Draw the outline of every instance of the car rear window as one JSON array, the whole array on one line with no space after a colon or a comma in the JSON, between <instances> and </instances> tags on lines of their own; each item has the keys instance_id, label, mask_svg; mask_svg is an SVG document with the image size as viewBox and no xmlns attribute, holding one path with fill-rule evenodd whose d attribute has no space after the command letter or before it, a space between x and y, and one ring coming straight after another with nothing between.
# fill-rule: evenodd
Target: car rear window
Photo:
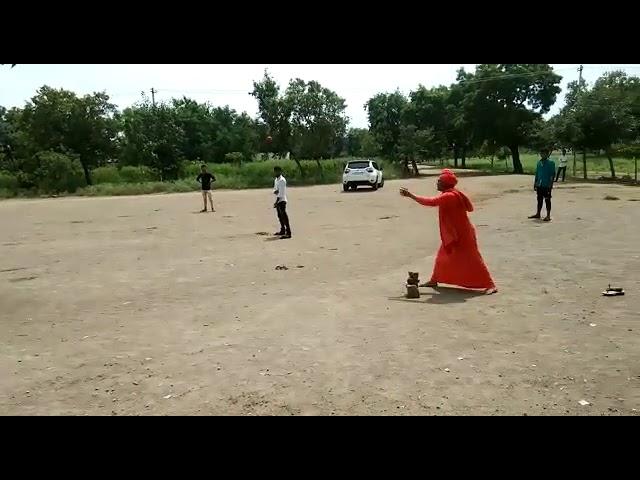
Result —
<instances>
[{"instance_id":1,"label":"car rear window","mask_svg":"<svg viewBox=\"0 0 640 480\"><path fill-rule=\"evenodd\" d=\"M350 162L347 167L347 168L352 169L364 169L369 168L369 162Z\"/></svg>"}]
</instances>

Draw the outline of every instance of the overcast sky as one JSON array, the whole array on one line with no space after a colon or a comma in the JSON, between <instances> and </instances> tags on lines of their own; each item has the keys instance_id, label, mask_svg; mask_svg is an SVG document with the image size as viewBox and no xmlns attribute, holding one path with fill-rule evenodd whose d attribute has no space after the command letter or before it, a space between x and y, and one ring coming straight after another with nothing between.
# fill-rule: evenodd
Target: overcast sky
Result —
<instances>
[{"instance_id":1,"label":"overcast sky","mask_svg":"<svg viewBox=\"0 0 640 480\"><path fill-rule=\"evenodd\" d=\"M160 101L185 95L199 101L208 101L217 106L227 105L240 112L245 111L254 117L257 112L257 101L247 93L252 90L252 81L261 79L266 68L284 89L290 79L316 80L346 99L348 116L353 127L367 127L367 120L363 105L376 93L393 91L398 87L405 95L420 84L427 86L449 85L454 82L457 71L461 66L473 72L474 65L446 64L393 64L389 65L377 64L234 64L230 65L212 64L132 64L116 65L94 64L55 64L51 65L19 64L11 70L8 66L0 67L0 105L7 107L21 106L43 85L71 90L79 94L105 90L119 107L126 107L139 100L143 89L149 96L152 86L157 90L156 100ZM640 76L640 64L608 65L584 64L584 78L591 83L604 72L619 69ZM563 76L562 86L578 77L578 64L554 64L557 73ZM564 97L564 91L554 109L560 109Z\"/></svg>"}]
</instances>

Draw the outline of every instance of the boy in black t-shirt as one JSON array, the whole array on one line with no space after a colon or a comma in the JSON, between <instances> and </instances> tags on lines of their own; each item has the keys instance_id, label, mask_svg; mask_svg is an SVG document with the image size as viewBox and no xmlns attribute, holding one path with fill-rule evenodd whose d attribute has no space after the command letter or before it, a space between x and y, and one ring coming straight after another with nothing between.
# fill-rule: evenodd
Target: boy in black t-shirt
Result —
<instances>
[{"instance_id":1,"label":"boy in black t-shirt","mask_svg":"<svg viewBox=\"0 0 640 480\"><path fill-rule=\"evenodd\" d=\"M208 197L211 208L211 212L215 212L212 197L211 190L212 182L216 182L215 176L207 171L207 165L202 165L201 169L201 173L198 175L196 180L201 183L202 193L204 204L204 209L200 212L203 213L207 211L207 199Z\"/></svg>"}]
</instances>

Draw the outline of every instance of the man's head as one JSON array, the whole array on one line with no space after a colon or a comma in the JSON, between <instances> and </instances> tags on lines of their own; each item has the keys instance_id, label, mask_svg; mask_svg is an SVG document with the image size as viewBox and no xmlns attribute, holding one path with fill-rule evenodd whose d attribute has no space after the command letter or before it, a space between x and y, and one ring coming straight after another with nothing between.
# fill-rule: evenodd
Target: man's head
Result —
<instances>
[{"instance_id":1,"label":"man's head","mask_svg":"<svg viewBox=\"0 0 640 480\"><path fill-rule=\"evenodd\" d=\"M566 149L563 148L562 150L562 154L563 156L566 155L567 151L566 153Z\"/></svg>"},{"instance_id":2,"label":"man's head","mask_svg":"<svg viewBox=\"0 0 640 480\"><path fill-rule=\"evenodd\" d=\"M202 173L206 173L207 171L207 166L203 164L201 167L201 171Z\"/></svg>"},{"instance_id":3,"label":"man's head","mask_svg":"<svg viewBox=\"0 0 640 480\"><path fill-rule=\"evenodd\" d=\"M281 167L277 166L275 167L274 168L274 173L275 177L278 177L282 175L282 171Z\"/></svg>"},{"instance_id":4,"label":"man's head","mask_svg":"<svg viewBox=\"0 0 640 480\"><path fill-rule=\"evenodd\" d=\"M454 172L449 169L444 169L438 179L437 183L437 187L438 191L443 192L449 190L453 188L457 185L458 181L456 176Z\"/></svg>"},{"instance_id":5,"label":"man's head","mask_svg":"<svg viewBox=\"0 0 640 480\"><path fill-rule=\"evenodd\" d=\"M542 150L541 148L540 155L542 160L546 160L549 158L550 154L550 150L547 148L543 148Z\"/></svg>"}]
</instances>

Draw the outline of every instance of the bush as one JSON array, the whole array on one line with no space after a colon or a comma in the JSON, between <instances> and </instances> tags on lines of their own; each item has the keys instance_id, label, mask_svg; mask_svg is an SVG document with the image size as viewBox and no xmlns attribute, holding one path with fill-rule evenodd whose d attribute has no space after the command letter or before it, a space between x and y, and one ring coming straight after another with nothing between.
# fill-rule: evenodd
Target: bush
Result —
<instances>
[{"instance_id":1,"label":"bush","mask_svg":"<svg viewBox=\"0 0 640 480\"><path fill-rule=\"evenodd\" d=\"M125 166L120 169L119 173L121 178L123 182L128 183L140 183L159 180L159 176L153 172L153 170L148 167L144 166L135 167L133 166Z\"/></svg>"},{"instance_id":2,"label":"bush","mask_svg":"<svg viewBox=\"0 0 640 480\"><path fill-rule=\"evenodd\" d=\"M240 152L230 152L232 153L227 153L225 156L225 160L226 162L231 163L238 166L241 166L244 158L244 155Z\"/></svg>"},{"instance_id":3,"label":"bush","mask_svg":"<svg viewBox=\"0 0 640 480\"><path fill-rule=\"evenodd\" d=\"M117 184L123 181L120 175L120 171L114 166L106 166L94 169L91 174L94 185L110 183L111 184Z\"/></svg>"},{"instance_id":4,"label":"bush","mask_svg":"<svg viewBox=\"0 0 640 480\"><path fill-rule=\"evenodd\" d=\"M201 173L201 167L204 163L200 162L186 161L181 164L180 169L180 178L184 178L191 179L195 180L197 176Z\"/></svg>"},{"instance_id":5,"label":"bush","mask_svg":"<svg viewBox=\"0 0 640 480\"><path fill-rule=\"evenodd\" d=\"M49 151L42 151L35 154L39 165L35 173L37 188L44 193L60 193L65 192L74 193L78 188L84 184L84 175L82 165L78 159L70 156L55 152Z\"/></svg>"},{"instance_id":6,"label":"bush","mask_svg":"<svg viewBox=\"0 0 640 480\"><path fill-rule=\"evenodd\" d=\"M17 177L7 172L0 172L0 189L12 191L17 191L19 187L19 181Z\"/></svg>"}]
</instances>

